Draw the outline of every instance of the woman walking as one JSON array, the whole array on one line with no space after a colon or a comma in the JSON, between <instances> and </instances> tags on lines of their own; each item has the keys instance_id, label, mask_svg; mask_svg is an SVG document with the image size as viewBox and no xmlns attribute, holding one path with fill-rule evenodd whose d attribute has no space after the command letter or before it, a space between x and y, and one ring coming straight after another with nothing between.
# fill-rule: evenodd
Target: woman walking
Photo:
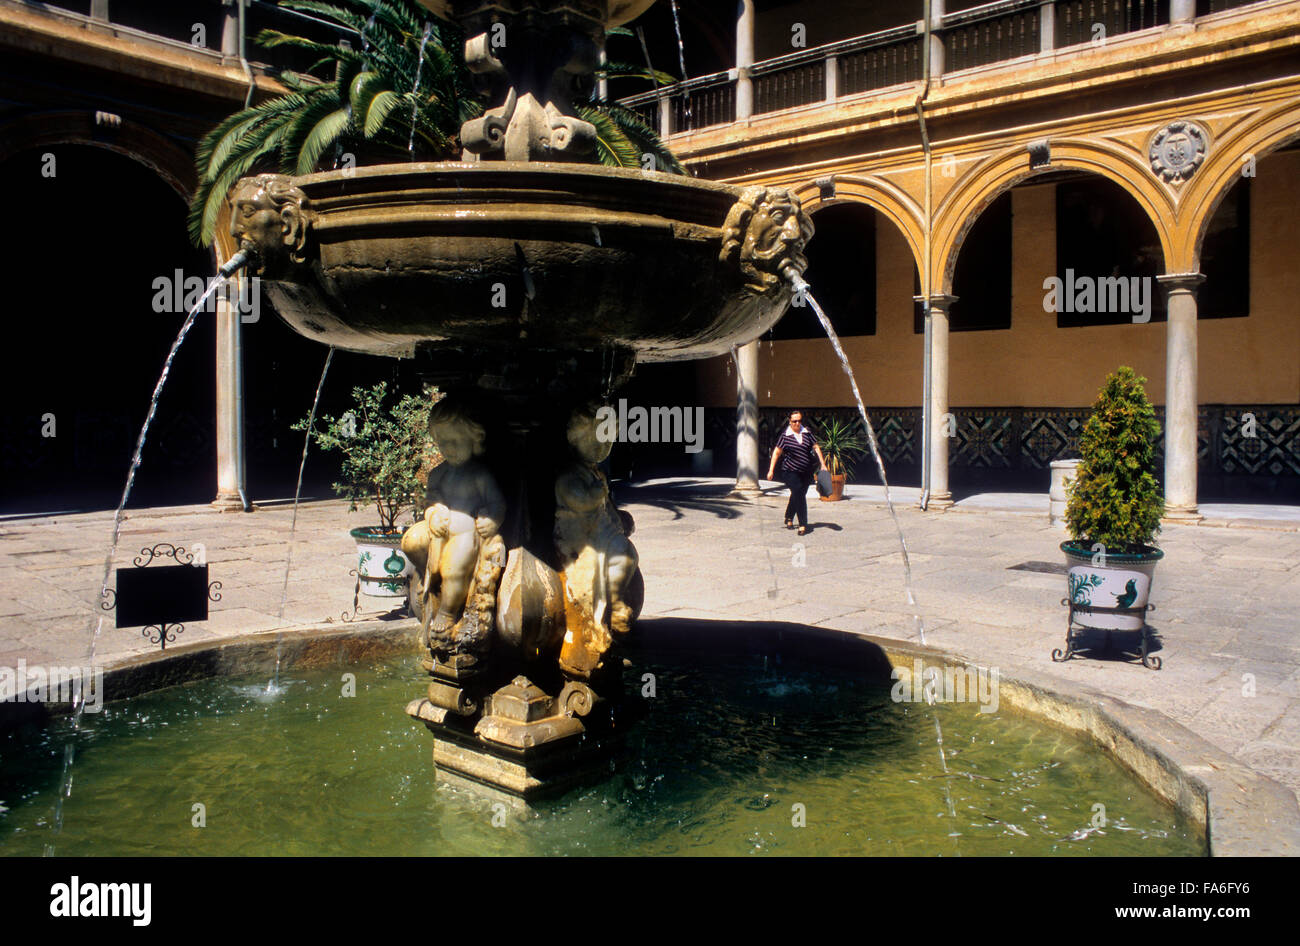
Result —
<instances>
[{"instance_id":1,"label":"woman walking","mask_svg":"<svg viewBox=\"0 0 1300 946\"><path fill-rule=\"evenodd\" d=\"M778 440L773 453L767 479L774 481L779 461L781 472L780 481L790 489L790 498L785 511L785 527L794 528L794 519L799 519L798 535L804 535L808 533L807 490L816 473L814 455L822 470L828 469L822 451L810 432L803 428L801 411L791 412L787 427Z\"/></svg>"}]
</instances>

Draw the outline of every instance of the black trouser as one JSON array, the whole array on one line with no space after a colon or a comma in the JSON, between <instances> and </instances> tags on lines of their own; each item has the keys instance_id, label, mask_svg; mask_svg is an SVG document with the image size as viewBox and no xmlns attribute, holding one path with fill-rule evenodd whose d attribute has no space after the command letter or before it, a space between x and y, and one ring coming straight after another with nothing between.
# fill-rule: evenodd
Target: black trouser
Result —
<instances>
[{"instance_id":1,"label":"black trouser","mask_svg":"<svg viewBox=\"0 0 1300 946\"><path fill-rule=\"evenodd\" d=\"M812 481L813 476L812 472L804 472L782 471L781 480L790 491L790 497L785 512L785 521L793 521L796 517L801 528L808 525L807 490Z\"/></svg>"}]
</instances>

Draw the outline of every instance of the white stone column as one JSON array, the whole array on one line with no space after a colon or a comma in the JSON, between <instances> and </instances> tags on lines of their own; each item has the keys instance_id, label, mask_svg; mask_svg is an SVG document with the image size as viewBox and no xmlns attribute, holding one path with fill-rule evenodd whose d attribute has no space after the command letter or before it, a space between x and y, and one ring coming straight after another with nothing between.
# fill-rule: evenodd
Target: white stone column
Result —
<instances>
[{"instance_id":1,"label":"white stone column","mask_svg":"<svg viewBox=\"0 0 1300 946\"><path fill-rule=\"evenodd\" d=\"M1055 0L1049 0L1041 4L1039 10L1040 52L1052 51L1055 47Z\"/></svg>"},{"instance_id":2,"label":"white stone column","mask_svg":"<svg viewBox=\"0 0 1300 946\"><path fill-rule=\"evenodd\" d=\"M222 0L224 11L223 16L221 50L223 57L237 57L239 53L239 0Z\"/></svg>"},{"instance_id":3,"label":"white stone column","mask_svg":"<svg viewBox=\"0 0 1300 946\"><path fill-rule=\"evenodd\" d=\"M240 314L229 299L238 295L244 277L237 275L219 295L216 310L216 402L217 494L211 505L223 511L241 511L244 507L239 491L245 484L242 443L244 435L242 359L239 335L241 329Z\"/></svg>"},{"instance_id":4,"label":"white stone column","mask_svg":"<svg viewBox=\"0 0 1300 946\"><path fill-rule=\"evenodd\" d=\"M749 69L754 65L754 37L756 13L754 0L737 0L736 57L737 78L735 94L736 121L748 120L753 115L753 84Z\"/></svg>"},{"instance_id":5,"label":"white stone column","mask_svg":"<svg viewBox=\"0 0 1300 946\"><path fill-rule=\"evenodd\" d=\"M1192 24L1196 15L1196 0L1170 0L1170 10L1169 19L1170 25Z\"/></svg>"},{"instance_id":6,"label":"white stone column","mask_svg":"<svg viewBox=\"0 0 1300 946\"><path fill-rule=\"evenodd\" d=\"M758 428L759 419L757 392L759 376L758 364L760 340L756 340L737 349L737 397L736 436L737 476L734 491L743 494L757 494L761 489L758 478L760 462Z\"/></svg>"},{"instance_id":7,"label":"white stone column","mask_svg":"<svg viewBox=\"0 0 1300 946\"><path fill-rule=\"evenodd\" d=\"M931 76L937 77L943 75L945 70L945 51L942 39L942 21L945 14L945 0L931 0L930 67Z\"/></svg>"},{"instance_id":8,"label":"white stone column","mask_svg":"<svg viewBox=\"0 0 1300 946\"><path fill-rule=\"evenodd\" d=\"M659 111L659 134L665 138L675 130L672 127L672 116L671 99L669 95L661 91L659 97L658 103Z\"/></svg>"},{"instance_id":9,"label":"white stone column","mask_svg":"<svg viewBox=\"0 0 1300 946\"><path fill-rule=\"evenodd\" d=\"M90 31L103 34L112 34L112 29L108 25L110 21L110 13L109 0L90 0L89 15L93 22L88 27Z\"/></svg>"},{"instance_id":10,"label":"white stone column","mask_svg":"<svg viewBox=\"0 0 1300 946\"><path fill-rule=\"evenodd\" d=\"M931 380L929 404L929 490L928 509L945 510L954 505L949 486L949 433L951 426L949 407L949 309L958 300L954 295L936 294L930 297L930 364ZM915 297L917 301L924 301L922 297Z\"/></svg>"},{"instance_id":11,"label":"white stone column","mask_svg":"<svg viewBox=\"0 0 1300 946\"><path fill-rule=\"evenodd\" d=\"M1205 277L1199 273L1161 275L1158 280L1164 290L1168 319L1166 328L1165 467L1165 518L1178 521L1197 521L1201 519L1197 509L1198 383L1197 288Z\"/></svg>"}]
</instances>

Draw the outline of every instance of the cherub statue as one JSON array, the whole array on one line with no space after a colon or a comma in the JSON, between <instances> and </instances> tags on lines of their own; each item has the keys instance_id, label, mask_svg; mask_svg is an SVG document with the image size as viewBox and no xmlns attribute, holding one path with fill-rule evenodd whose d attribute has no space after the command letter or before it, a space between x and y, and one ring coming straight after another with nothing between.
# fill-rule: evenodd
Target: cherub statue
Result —
<instances>
[{"instance_id":1,"label":"cherub statue","mask_svg":"<svg viewBox=\"0 0 1300 946\"><path fill-rule=\"evenodd\" d=\"M560 668L572 676L586 678L597 668L615 636L627 635L636 614L624 595L638 567L638 554L626 535L621 518L610 497L608 481L596 466L610 455L612 443L598 438L597 405L589 405L572 413L566 435L575 455L574 461L556 480L555 542L564 573L569 628L560 655Z\"/></svg>"},{"instance_id":2,"label":"cherub statue","mask_svg":"<svg viewBox=\"0 0 1300 946\"><path fill-rule=\"evenodd\" d=\"M430 410L429 430L445 461L429 473L426 516L403 536L402 547L422 578L419 591L422 603L423 639L435 656L456 654L477 658L484 657L491 642L498 584L506 559L504 540L499 533L506 511L506 502L491 473L477 458L484 450L485 430L451 399L444 399Z\"/></svg>"}]
</instances>

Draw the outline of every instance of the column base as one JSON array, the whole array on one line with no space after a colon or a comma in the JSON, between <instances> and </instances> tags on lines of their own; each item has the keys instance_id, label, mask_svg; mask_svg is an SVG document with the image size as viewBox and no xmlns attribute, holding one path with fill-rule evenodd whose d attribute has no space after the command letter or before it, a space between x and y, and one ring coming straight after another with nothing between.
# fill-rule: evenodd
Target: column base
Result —
<instances>
[{"instance_id":1,"label":"column base","mask_svg":"<svg viewBox=\"0 0 1300 946\"><path fill-rule=\"evenodd\" d=\"M926 511L934 511L943 512L951 508L954 504L951 493L949 492L931 494L926 507Z\"/></svg>"},{"instance_id":2,"label":"column base","mask_svg":"<svg viewBox=\"0 0 1300 946\"><path fill-rule=\"evenodd\" d=\"M762 495L763 491L762 487L756 484L746 484L736 483L727 496L731 497L747 499L753 499Z\"/></svg>"},{"instance_id":3,"label":"column base","mask_svg":"<svg viewBox=\"0 0 1300 946\"><path fill-rule=\"evenodd\" d=\"M1199 513L1196 505L1188 506L1167 506L1161 519L1162 523L1185 524L1195 524L1200 522L1205 518Z\"/></svg>"},{"instance_id":4,"label":"column base","mask_svg":"<svg viewBox=\"0 0 1300 946\"><path fill-rule=\"evenodd\" d=\"M243 501L237 493L231 494L219 493L210 504L214 511L223 512L251 512L256 511L256 506L252 504L245 511Z\"/></svg>"}]
</instances>

